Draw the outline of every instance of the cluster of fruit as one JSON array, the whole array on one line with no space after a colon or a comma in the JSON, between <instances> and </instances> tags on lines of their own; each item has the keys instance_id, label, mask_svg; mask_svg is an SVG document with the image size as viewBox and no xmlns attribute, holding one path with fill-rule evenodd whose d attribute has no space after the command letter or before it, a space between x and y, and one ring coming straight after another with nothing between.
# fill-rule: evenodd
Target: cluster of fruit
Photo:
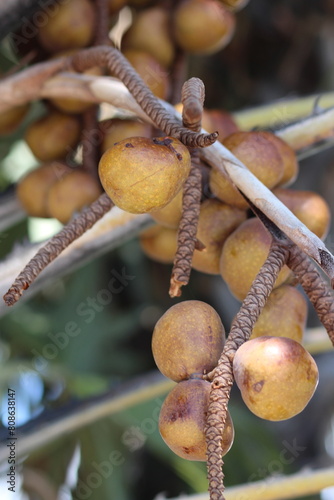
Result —
<instances>
[{"instance_id":1,"label":"cluster of fruit","mask_svg":"<svg viewBox=\"0 0 334 500\"><path fill-rule=\"evenodd\" d=\"M213 308L204 302L193 300L179 303L171 307L158 321L153 332L152 344L153 356L158 367L165 376L177 382L176 386L170 392L162 405L159 421L160 432L167 445L178 455L189 460L206 461L206 455L205 426L209 402L210 383L202 377L216 366L225 342L225 332L219 316ZM227 453L232 445L234 436L234 430L232 421L228 412L222 440L223 454Z\"/></svg>"},{"instance_id":2,"label":"cluster of fruit","mask_svg":"<svg viewBox=\"0 0 334 500\"><path fill-rule=\"evenodd\" d=\"M122 52L156 96L168 99L171 92L170 75L179 50L195 54L209 54L223 48L231 38L235 26L234 13L246 4L246 0L184 0L170 5L166 2L111 0L107 3L109 14L108 22L111 29L117 23L119 11L126 5L132 8L133 22L122 38ZM17 193L23 207L29 215L39 217L54 217L66 224L73 214L96 199L103 190L97 178L79 165L73 168L74 153L83 138L82 115L91 105L78 99L55 97L46 101L46 115L29 126L25 134L25 139L33 154L42 164L24 178L19 185ZM26 38L27 27L23 26L13 36L13 43L21 55L34 53L35 61L44 60L71 54L95 42L98 18L95 6L91 0L73 0L60 4L43 26L39 26L37 36ZM107 124L100 122L98 137L98 151L102 154L116 142L133 136L150 138L154 135L152 127L139 121L114 119ZM27 113L28 106L21 106L1 115L0 133L9 133L17 127ZM214 112L206 112L207 119L203 126L213 129L220 128ZM232 119L225 117L226 132L232 132L235 127ZM148 158L152 142L145 145L145 154ZM101 179L103 187L111 181L105 182L105 175L102 167ZM182 187L179 183L169 191L174 194ZM101 69L92 67L91 74L102 74ZM139 207L138 211L150 211L150 204L145 208ZM129 204L120 202L120 206L126 210ZM71 163L72 169L66 167Z\"/></svg>"}]
</instances>

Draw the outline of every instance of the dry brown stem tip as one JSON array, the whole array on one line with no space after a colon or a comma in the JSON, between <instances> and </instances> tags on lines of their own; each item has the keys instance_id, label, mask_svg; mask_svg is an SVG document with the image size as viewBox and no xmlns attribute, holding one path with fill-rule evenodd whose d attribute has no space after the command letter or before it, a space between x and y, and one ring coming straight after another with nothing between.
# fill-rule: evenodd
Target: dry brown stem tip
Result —
<instances>
[{"instance_id":1,"label":"dry brown stem tip","mask_svg":"<svg viewBox=\"0 0 334 500\"><path fill-rule=\"evenodd\" d=\"M205 147L211 145L218 138L218 133L206 134L196 133L185 128L164 108L156 96L148 89L146 85L127 60L117 49L111 47L101 46L87 49L81 51L70 58L70 67L76 71L81 72L95 66L106 66L113 75L121 80L128 89L137 102L156 125L168 135L172 136L180 140L186 145L190 147Z\"/></svg>"},{"instance_id":2,"label":"dry brown stem tip","mask_svg":"<svg viewBox=\"0 0 334 500\"><path fill-rule=\"evenodd\" d=\"M112 208L113 203L104 192L100 197L70 222L56 235L49 240L36 254L29 262L15 280L13 284L3 298L7 306L14 305L19 299L24 291L32 284L43 269L55 259L61 252L90 228L106 213Z\"/></svg>"},{"instance_id":3,"label":"dry brown stem tip","mask_svg":"<svg viewBox=\"0 0 334 500\"><path fill-rule=\"evenodd\" d=\"M185 82L182 88L182 96L181 100L183 105L183 109L182 114L183 125L189 129L197 132L201 130L201 123L202 119L203 107L205 96L205 88L203 82L198 78L193 77Z\"/></svg>"},{"instance_id":4,"label":"dry brown stem tip","mask_svg":"<svg viewBox=\"0 0 334 500\"><path fill-rule=\"evenodd\" d=\"M274 241L266 260L255 279L241 307L232 324L230 332L217 366L207 378L212 378L210 398L206 428L206 435L208 455L207 461L210 499L215 500L224 500L223 465L221 440L224 428L228 403L233 382L233 376L232 365L235 352L250 337L253 326L260 314L272 290L278 274L288 258L289 252L289 247Z\"/></svg>"}]
</instances>

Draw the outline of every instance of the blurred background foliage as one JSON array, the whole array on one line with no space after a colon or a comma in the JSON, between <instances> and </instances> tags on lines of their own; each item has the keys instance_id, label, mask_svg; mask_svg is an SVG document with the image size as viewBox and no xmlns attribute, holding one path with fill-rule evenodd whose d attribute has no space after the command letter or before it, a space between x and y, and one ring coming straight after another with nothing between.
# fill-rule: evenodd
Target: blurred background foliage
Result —
<instances>
[{"instance_id":1,"label":"blurred background foliage","mask_svg":"<svg viewBox=\"0 0 334 500\"><path fill-rule=\"evenodd\" d=\"M7 387L16 389L18 425L24 425L32 419L42 417L47 409L63 415L80 400L97 395L123 382L155 369L150 346L153 327L164 311L174 303L168 295L171 267L148 260L143 254L137 240L132 240L62 279L56 281L27 302L20 304L0 319L0 385L3 396L1 412L5 410ZM234 111L285 97L320 93L333 90L334 76L334 2L330 0L250 0L249 5L237 15L237 33L226 50L211 57L190 57L189 76L196 75L204 80L206 87L206 106ZM61 499L120 500L149 500L164 491L167 496L204 491L207 487L205 464L185 461L174 455L163 442L158 432L157 417L164 395L115 414L57 440L26 457L24 463L57 489ZM225 461L226 486L262 479L271 474L289 474L305 466L313 467L334 463L334 382L333 353L323 353L316 356L320 372L320 383L315 396L302 414L286 422L272 423L259 420L245 408L236 389L232 393L230 408L236 431L235 442ZM28 124L43 113L43 104L35 103L21 128L15 134L0 138L0 187L5 195L26 168L35 161L22 141L22 133ZM206 301L219 311L227 331L239 304L230 296L220 277L204 275L194 271L189 285L183 292L182 300L193 299ZM302 162L300 176L294 187L320 192L334 211L333 181L334 171L333 150L328 150ZM97 311L89 324L77 312L77 307L106 287L111 270L122 271L134 277L119 295L114 295L111 303ZM17 242L39 238L38 225L24 219L1 235L0 254L3 259ZM52 360L42 361L38 357L52 340L49 335L64 331L65 325L73 320L78 326L80 334L70 339L65 349L58 348ZM301 449L289 464L280 462L280 452L295 441ZM112 470L100 482L93 474L114 452ZM0 58L1 72L10 69L4 44ZM334 250L333 230L326 241L330 251ZM315 314L310 310L309 327L318 324ZM2 476L1 490L6 496L7 488ZM23 492L21 498L29 498Z\"/></svg>"}]
</instances>

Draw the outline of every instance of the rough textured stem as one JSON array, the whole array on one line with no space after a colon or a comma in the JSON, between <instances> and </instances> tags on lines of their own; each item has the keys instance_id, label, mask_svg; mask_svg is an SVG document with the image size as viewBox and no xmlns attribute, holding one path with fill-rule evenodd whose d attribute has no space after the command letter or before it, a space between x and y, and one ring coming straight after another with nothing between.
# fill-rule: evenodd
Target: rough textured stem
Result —
<instances>
[{"instance_id":1,"label":"rough textured stem","mask_svg":"<svg viewBox=\"0 0 334 500\"><path fill-rule=\"evenodd\" d=\"M102 46L100 47L95 47L81 51L70 58L70 62L74 70L82 72L94 66L106 66L113 75L120 79L129 90L135 99L145 112L159 128L167 134L179 139L186 145L190 147L205 147L211 145L218 138L218 133L207 134L203 134L190 131L180 125L180 124L164 107L156 96L148 89L146 85L123 55L116 49L109 47Z\"/></svg>"},{"instance_id":2,"label":"rough textured stem","mask_svg":"<svg viewBox=\"0 0 334 500\"><path fill-rule=\"evenodd\" d=\"M224 496L222 448L221 441L226 418L227 407L234 378L232 368L233 359L236 351L243 343L249 339L254 324L258 318L272 290L278 274L288 258L289 248L274 241L266 260L255 279L241 307L232 324L230 333L217 366L212 373L212 381L206 428L207 451L208 455L207 461L210 498L210 500L223 500Z\"/></svg>"},{"instance_id":3,"label":"rough textured stem","mask_svg":"<svg viewBox=\"0 0 334 500\"><path fill-rule=\"evenodd\" d=\"M191 271L191 267L193 255L196 245L196 236L200 209L200 205L202 190L202 177L199 159L199 151L195 149L190 151L192 162L190 173L184 185L183 192L182 214L178 231L178 240L176 253L171 278L169 293L171 297L181 296L181 287L188 284ZM197 78L192 78L185 82L182 88L182 100L183 108L182 117L184 126L195 132L201 131L201 123L205 93L205 88L203 82Z\"/></svg>"},{"instance_id":4,"label":"rough textured stem","mask_svg":"<svg viewBox=\"0 0 334 500\"><path fill-rule=\"evenodd\" d=\"M22 294L34 281L43 269L57 257L66 247L90 228L108 211L112 208L113 203L104 192L98 199L85 209L56 235L52 238L36 254L25 267L16 279L8 291L4 296L5 303L10 306L16 303Z\"/></svg>"},{"instance_id":5,"label":"rough textured stem","mask_svg":"<svg viewBox=\"0 0 334 500\"><path fill-rule=\"evenodd\" d=\"M196 236L200 209L201 193L201 182L202 176L199 164L199 157L197 151L192 151L192 164L190 173L184 185L183 198L182 215L179 226L178 233L178 243L171 278L169 293L171 297L181 296L181 286L187 285L190 277L192 259L196 244Z\"/></svg>"},{"instance_id":6,"label":"rough textured stem","mask_svg":"<svg viewBox=\"0 0 334 500\"><path fill-rule=\"evenodd\" d=\"M333 291L329 285L320 274L313 263L297 246L293 245L291 249L289 258L288 265L292 270L308 296L317 313L320 320L326 329L329 337L334 347L334 296Z\"/></svg>"},{"instance_id":7,"label":"rough textured stem","mask_svg":"<svg viewBox=\"0 0 334 500\"><path fill-rule=\"evenodd\" d=\"M93 106L84 112L83 117L83 123L84 129L83 129L81 142L82 146L82 161L83 167L91 176L98 180L98 172L97 168L98 162L98 145L95 139L92 135L98 128L98 115L97 117L98 110L98 106Z\"/></svg>"},{"instance_id":8,"label":"rough textured stem","mask_svg":"<svg viewBox=\"0 0 334 500\"><path fill-rule=\"evenodd\" d=\"M111 42L108 35L109 31L109 19L108 0L95 0L95 7L97 15L96 29L95 34L94 45L109 45Z\"/></svg>"}]
</instances>

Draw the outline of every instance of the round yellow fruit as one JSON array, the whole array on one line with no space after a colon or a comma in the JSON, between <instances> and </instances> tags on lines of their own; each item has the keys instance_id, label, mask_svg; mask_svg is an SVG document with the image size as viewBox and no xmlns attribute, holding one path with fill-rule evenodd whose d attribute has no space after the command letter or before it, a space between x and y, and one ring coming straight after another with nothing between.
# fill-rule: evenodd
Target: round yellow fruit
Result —
<instances>
[{"instance_id":1,"label":"round yellow fruit","mask_svg":"<svg viewBox=\"0 0 334 500\"><path fill-rule=\"evenodd\" d=\"M121 141L105 152L101 158L99 165L99 174L101 182L106 192L115 204L122 209L131 213L145 213L160 209L169 203L181 188L190 171L191 161L188 149L177 139L167 137L156 139L133 137Z\"/></svg>"}]
</instances>

